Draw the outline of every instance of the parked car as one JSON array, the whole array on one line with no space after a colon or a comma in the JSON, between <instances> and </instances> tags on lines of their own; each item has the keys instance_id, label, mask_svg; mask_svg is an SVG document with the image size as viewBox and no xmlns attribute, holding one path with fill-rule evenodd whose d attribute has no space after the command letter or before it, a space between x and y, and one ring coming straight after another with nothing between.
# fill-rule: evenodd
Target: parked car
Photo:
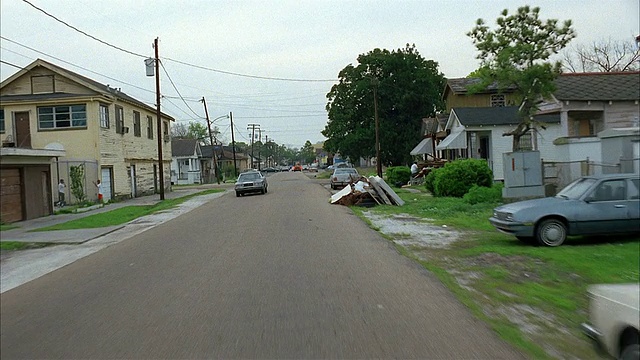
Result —
<instances>
[{"instance_id":1,"label":"parked car","mask_svg":"<svg viewBox=\"0 0 640 360\"><path fill-rule=\"evenodd\" d=\"M525 242L535 242L547 246L558 246L565 242L567 236L576 235L597 235L619 233L640 233L640 176L636 174L611 174L605 175L583 177L568 185L554 197L516 202L495 208L493 214L489 221L499 231L513 235Z\"/></svg>"},{"instance_id":2,"label":"parked car","mask_svg":"<svg viewBox=\"0 0 640 360\"><path fill-rule=\"evenodd\" d=\"M240 174L235 184L235 192L237 197L238 197L247 193L253 193L258 192L262 194L267 193L268 186L267 182L267 178L257 171L248 171Z\"/></svg>"},{"instance_id":3,"label":"parked car","mask_svg":"<svg viewBox=\"0 0 640 360\"><path fill-rule=\"evenodd\" d=\"M637 360L640 356L640 301L639 297L640 291L640 286L636 283L632 284L591 285L588 290L589 300L589 323L582 324L583 331L594 343L599 350L617 359L629 360L633 359Z\"/></svg>"},{"instance_id":4,"label":"parked car","mask_svg":"<svg viewBox=\"0 0 640 360\"><path fill-rule=\"evenodd\" d=\"M263 168L262 171L265 172L269 173L270 172L276 172L280 171L280 170L274 167L265 167L267 168Z\"/></svg>"},{"instance_id":5,"label":"parked car","mask_svg":"<svg viewBox=\"0 0 640 360\"><path fill-rule=\"evenodd\" d=\"M336 189L339 187L344 186L360 178L360 176L355 168L338 168L334 170L330 180L331 189Z\"/></svg>"},{"instance_id":6,"label":"parked car","mask_svg":"<svg viewBox=\"0 0 640 360\"><path fill-rule=\"evenodd\" d=\"M291 171L302 171L302 166L298 164L294 165L291 169Z\"/></svg>"}]
</instances>

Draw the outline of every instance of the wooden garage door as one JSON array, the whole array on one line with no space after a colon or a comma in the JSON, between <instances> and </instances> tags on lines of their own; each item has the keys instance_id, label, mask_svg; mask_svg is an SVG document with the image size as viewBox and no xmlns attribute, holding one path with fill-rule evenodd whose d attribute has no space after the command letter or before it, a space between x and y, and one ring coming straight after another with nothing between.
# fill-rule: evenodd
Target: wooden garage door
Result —
<instances>
[{"instance_id":1,"label":"wooden garage door","mask_svg":"<svg viewBox=\"0 0 640 360\"><path fill-rule=\"evenodd\" d=\"M21 193L22 182L21 181L20 170L16 168L10 168L6 169L0 169L0 220L4 223L9 223L23 220L22 202Z\"/></svg>"}]
</instances>

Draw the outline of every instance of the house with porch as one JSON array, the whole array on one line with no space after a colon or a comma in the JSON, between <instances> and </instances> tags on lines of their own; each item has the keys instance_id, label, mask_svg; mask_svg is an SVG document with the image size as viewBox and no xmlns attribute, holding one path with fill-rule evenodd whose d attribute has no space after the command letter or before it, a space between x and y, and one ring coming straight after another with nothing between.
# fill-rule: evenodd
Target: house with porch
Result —
<instances>
[{"instance_id":1,"label":"house with porch","mask_svg":"<svg viewBox=\"0 0 640 360\"><path fill-rule=\"evenodd\" d=\"M171 167L171 185L178 185L197 184L202 183L201 161L202 155L201 148L198 140L194 139L175 139L171 141L172 158Z\"/></svg>"},{"instance_id":2,"label":"house with porch","mask_svg":"<svg viewBox=\"0 0 640 360\"><path fill-rule=\"evenodd\" d=\"M87 201L97 200L97 187L92 184L100 178L105 200L134 197L158 192L161 186L170 191L170 171L171 151L168 132L172 117L161 113L161 124L164 184L159 184L159 172L156 109L116 89L39 58L0 83L0 138L2 148L0 155L0 185L2 222L18 221L53 214L53 203L57 200L57 182L63 178L67 184L66 197L68 204L79 201L70 190L75 186Z\"/></svg>"},{"instance_id":3,"label":"house with porch","mask_svg":"<svg viewBox=\"0 0 640 360\"><path fill-rule=\"evenodd\" d=\"M249 168L249 159L247 155L241 152L236 149L234 162L234 152L232 146L224 146L220 144L213 145L215 146L207 145L201 146L202 152L202 158L201 165L203 176L203 182L208 183L212 183L216 181L214 176L213 155L215 149L218 170L224 179L236 178L234 177L238 176L233 174L235 167L239 173Z\"/></svg>"}]
</instances>

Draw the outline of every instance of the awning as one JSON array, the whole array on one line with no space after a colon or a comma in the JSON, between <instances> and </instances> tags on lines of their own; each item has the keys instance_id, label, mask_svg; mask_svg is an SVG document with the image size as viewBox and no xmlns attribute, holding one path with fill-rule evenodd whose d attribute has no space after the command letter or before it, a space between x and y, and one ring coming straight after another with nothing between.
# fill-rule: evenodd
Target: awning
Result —
<instances>
[{"instance_id":1,"label":"awning","mask_svg":"<svg viewBox=\"0 0 640 360\"><path fill-rule=\"evenodd\" d=\"M433 149L432 140L431 138L424 138L410 153L410 155L418 155L431 153Z\"/></svg>"},{"instance_id":2,"label":"awning","mask_svg":"<svg viewBox=\"0 0 640 360\"><path fill-rule=\"evenodd\" d=\"M464 131L460 131L458 132L453 132L448 135L444 140L437 145L436 150L457 149L467 149L466 132Z\"/></svg>"}]
</instances>

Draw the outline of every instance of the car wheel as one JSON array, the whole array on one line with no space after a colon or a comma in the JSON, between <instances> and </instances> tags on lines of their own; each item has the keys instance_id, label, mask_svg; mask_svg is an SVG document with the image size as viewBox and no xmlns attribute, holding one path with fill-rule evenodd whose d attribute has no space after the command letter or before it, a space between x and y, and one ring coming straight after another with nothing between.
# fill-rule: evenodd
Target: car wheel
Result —
<instances>
[{"instance_id":1,"label":"car wheel","mask_svg":"<svg viewBox=\"0 0 640 360\"><path fill-rule=\"evenodd\" d=\"M262 190L261 188L261 194L265 194L266 192L267 191L263 188Z\"/></svg>"},{"instance_id":2,"label":"car wheel","mask_svg":"<svg viewBox=\"0 0 640 360\"><path fill-rule=\"evenodd\" d=\"M268 192L268 188L269 187L265 186L265 190L264 190L266 194Z\"/></svg>"},{"instance_id":3,"label":"car wheel","mask_svg":"<svg viewBox=\"0 0 640 360\"><path fill-rule=\"evenodd\" d=\"M619 358L622 360L636 360L640 358L640 344L630 344L623 348Z\"/></svg>"},{"instance_id":4,"label":"car wheel","mask_svg":"<svg viewBox=\"0 0 640 360\"><path fill-rule=\"evenodd\" d=\"M239 197L240 197L241 193L240 195L240 192L236 192L236 196Z\"/></svg>"},{"instance_id":5,"label":"car wheel","mask_svg":"<svg viewBox=\"0 0 640 360\"><path fill-rule=\"evenodd\" d=\"M523 243L528 244L533 244L535 243L535 239L534 237L516 236L517 239Z\"/></svg>"},{"instance_id":6,"label":"car wheel","mask_svg":"<svg viewBox=\"0 0 640 360\"><path fill-rule=\"evenodd\" d=\"M563 222L557 219L548 219L543 221L539 224L537 228L536 235L537 240L540 245L555 247L556 246L560 246L566 239L567 233L567 229Z\"/></svg>"}]
</instances>

